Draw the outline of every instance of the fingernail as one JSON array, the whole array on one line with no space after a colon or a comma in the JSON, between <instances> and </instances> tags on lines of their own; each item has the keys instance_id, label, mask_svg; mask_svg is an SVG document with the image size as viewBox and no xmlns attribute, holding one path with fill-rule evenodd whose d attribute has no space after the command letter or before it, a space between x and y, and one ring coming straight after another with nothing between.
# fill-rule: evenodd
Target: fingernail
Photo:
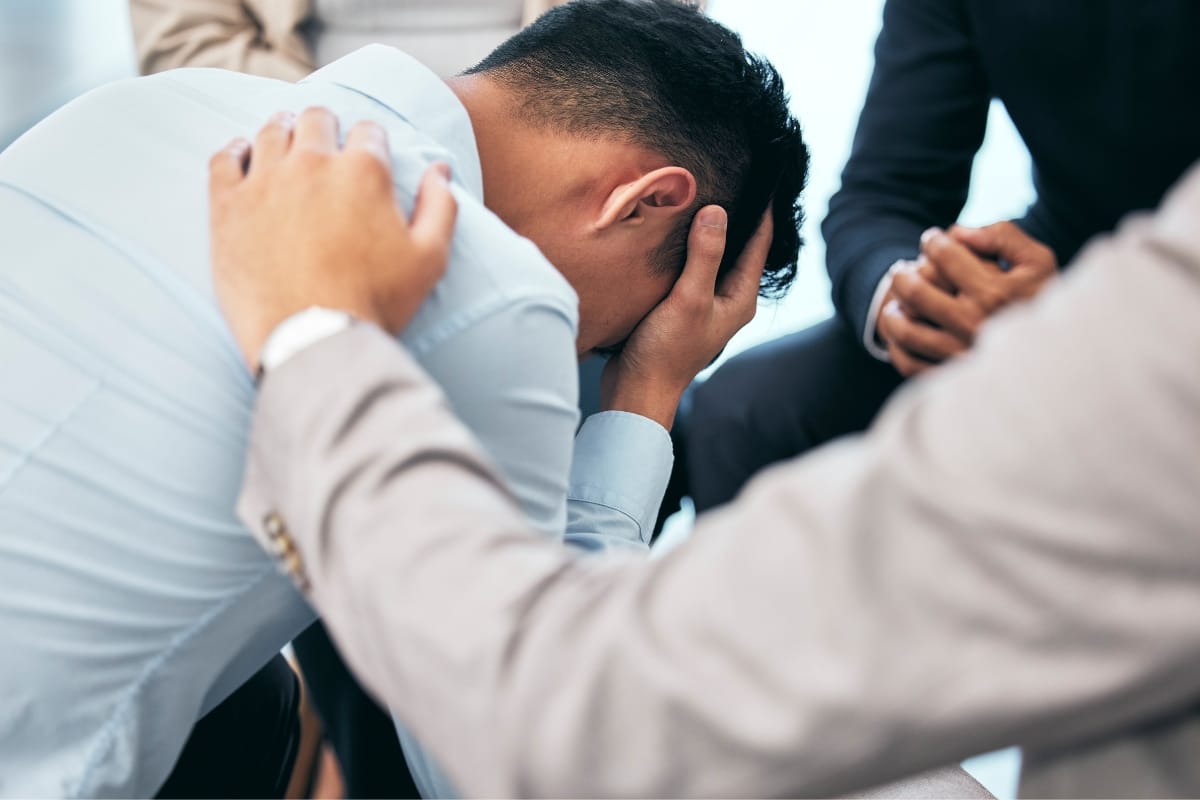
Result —
<instances>
[{"instance_id":1,"label":"fingernail","mask_svg":"<svg viewBox=\"0 0 1200 800\"><path fill-rule=\"evenodd\" d=\"M240 138L230 143L227 149L229 156L240 164L243 174L245 174L249 167L252 145L248 140Z\"/></svg>"},{"instance_id":2,"label":"fingernail","mask_svg":"<svg viewBox=\"0 0 1200 800\"><path fill-rule=\"evenodd\" d=\"M369 120L365 120L356 124L354 128L358 128L363 132L377 140L381 140L385 139L386 135L384 128L376 122Z\"/></svg>"},{"instance_id":3,"label":"fingernail","mask_svg":"<svg viewBox=\"0 0 1200 800\"><path fill-rule=\"evenodd\" d=\"M448 183L451 181L452 174L450 166L447 163L439 162L433 165L434 170Z\"/></svg>"},{"instance_id":4,"label":"fingernail","mask_svg":"<svg viewBox=\"0 0 1200 800\"><path fill-rule=\"evenodd\" d=\"M707 207L701 210L698 215L698 222L703 227L713 228L723 230L727 230L728 218L724 209L719 207L713 207Z\"/></svg>"},{"instance_id":5,"label":"fingernail","mask_svg":"<svg viewBox=\"0 0 1200 800\"><path fill-rule=\"evenodd\" d=\"M295 119L295 114L290 111L281 111L271 115L270 122L289 128L293 126Z\"/></svg>"},{"instance_id":6,"label":"fingernail","mask_svg":"<svg viewBox=\"0 0 1200 800\"><path fill-rule=\"evenodd\" d=\"M943 233L942 229L938 227L930 227L922 233L920 240L922 244L927 244L930 239Z\"/></svg>"}]
</instances>

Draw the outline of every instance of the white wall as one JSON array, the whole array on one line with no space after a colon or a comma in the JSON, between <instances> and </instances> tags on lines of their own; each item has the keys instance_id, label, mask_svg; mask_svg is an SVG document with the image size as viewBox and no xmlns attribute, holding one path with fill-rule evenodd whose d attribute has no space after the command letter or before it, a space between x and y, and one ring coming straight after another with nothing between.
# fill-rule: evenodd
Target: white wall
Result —
<instances>
[{"instance_id":1,"label":"white wall","mask_svg":"<svg viewBox=\"0 0 1200 800\"><path fill-rule=\"evenodd\" d=\"M748 48L770 59L783 75L812 155L811 179L805 196L808 218L804 234L807 245L802 255L797 283L790 296L780 302L761 302L758 316L729 346L726 357L758 343L807 326L832 314L819 225L825 214L829 198L838 187L840 173L849 152L856 123L873 65L872 50L881 22L882 0L709 0L709 14L742 35ZM997 104L992 110L988 138L976 164L973 190L962 220L972 224L984 224L1019 215L1032 198L1028 158L1003 109Z\"/></svg>"}]
</instances>

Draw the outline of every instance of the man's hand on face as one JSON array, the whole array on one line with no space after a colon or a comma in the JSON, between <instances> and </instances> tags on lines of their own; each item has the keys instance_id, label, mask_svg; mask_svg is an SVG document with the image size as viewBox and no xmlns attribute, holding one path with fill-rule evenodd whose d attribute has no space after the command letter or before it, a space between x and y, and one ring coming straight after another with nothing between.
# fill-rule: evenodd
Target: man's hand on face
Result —
<instances>
[{"instance_id":1,"label":"man's hand on face","mask_svg":"<svg viewBox=\"0 0 1200 800\"><path fill-rule=\"evenodd\" d=\"M718 284L718 275L725 248L727 214L718 206L707 206L698 213L690 231L686 266L669 295L641 321L623 348L606 366L602 378L603 407L607 410L621 410L641 414L671 429L680 397L696 375L716 358L734 335L754 317L760 281L773 235L771 216L768 212L734 267Z\"/></svg>"},{"instance_id":2,"label":"man's hand on face","mask_svg":"<svg viewBox=\"0 0 1200 800\"><path fill-rule=\"evenodd\" d=\"M1052 251L1010 222L1003 222L977 229L955 226L947 232L932 228L922 236L920 259L895 274L878 323L879 333L897 370L907 377L919 373L972 347L981 324L1007 305L1032 298L1055 276L1058 264ZM997 261L1006 261L1010 268L1002 270Z\"/></svg>"},{"instance_id":3,"label":"man's hand on face","mask_svg":"<svg viewBox=\"0 0 1200 800\"><path fill-rule=\"evenodd\" d=\"M395 199L385 130L371 122L358 123L348 134L343 148L338 145L338 121L327 109L309 108L295 118L287 112L274 116L259 133L253 145L238 139L214 156L210 163L210 199L213 278L219 302L249 367L254 371L266 338L285 318L314 305L343 310L394 333L407 323L445 270L457 212L444 165L432 166L423 181L410 224Z\"/></svg>"}]
</instances>

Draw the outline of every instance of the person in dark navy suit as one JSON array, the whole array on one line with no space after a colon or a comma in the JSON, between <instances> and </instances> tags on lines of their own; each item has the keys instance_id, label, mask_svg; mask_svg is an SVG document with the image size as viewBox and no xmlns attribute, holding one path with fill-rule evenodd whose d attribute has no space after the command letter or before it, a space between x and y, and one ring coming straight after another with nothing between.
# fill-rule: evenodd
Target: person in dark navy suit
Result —
<instances>
[{"instance_id":1,"label":"person in dark navy suit","mask_svg":"<svg viewBox=\"0 0 1200 800\"><path fill-rule=\"evenodd\" d=\"M687 456L676 460L699 511L727 502L761 468L867 426L887 397L910 375L925 371L971 348L975 332L995 311L1032 295L1094 235L1111 230L1125 213L1154 207L1200 153L1200 4L1192 0L1007 0L888 0L876 49L876 64L848 163L823 225L836 316L824 323L749 351L731 360L692 393L690 411L675 433ZM950 229L959 242L937 258L917 259L924 230L953 225L967 199L973 158L982 144L992 98L1002 101L1032 156L1036 200L1021 219L975 231ZM971 301L959 283L973 283Z\"/></svg>"}]
</instances>

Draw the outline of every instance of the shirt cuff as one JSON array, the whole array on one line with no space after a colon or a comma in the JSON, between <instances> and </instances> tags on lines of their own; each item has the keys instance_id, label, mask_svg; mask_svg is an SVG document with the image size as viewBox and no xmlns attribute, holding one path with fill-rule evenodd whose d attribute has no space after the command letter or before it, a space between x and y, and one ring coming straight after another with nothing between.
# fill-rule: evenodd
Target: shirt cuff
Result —
<instances>
[{"instance_id":1,"label":"shirt cuff","mask_svg":"<svg viewBox=\"0 0 1200 800\"><path fill-rule=\"evenodd\" d=\"M630 536L624 536L614 531L596 530L598 547L606 547L615 539L627 538L629 544L641 548L648 546L673 464L673 449L669 433L659 424L643 416L621 411L606 411L589 416L577 433L568 497L578 507L580 503L597 505L618 512L630 521ZM583 543L573 541L574 545L588 547Z\"/></svg>"},{"instance_id":2,"label":"shirt cuff","mask_svg":"<svg viewBox=\"0 0 1200 800\"><path fill-rule=\"evenodd\" d=\"M261 371L265 373L276 369L302 351L350 327L355 320L348 312L313 306L294 314L277 325L265 341L259 357Z\"/></svg>"},{"instance_id":3,"label":"shirt cuff","mask_svg":"<svg viewBox=\"0 0 1200 800\"><path fill-rule=\"evenodd\" d=\"M880 343L876 335L878 319L881 312L884 299L890 287L894 274L904 267L908 262L904 260L898 260L891 266L878 283L869 307L863 332L863 344L867 352L875 358L886 363L891 363L890 357L886 349Z\"/></svg>"}]
</instances>

